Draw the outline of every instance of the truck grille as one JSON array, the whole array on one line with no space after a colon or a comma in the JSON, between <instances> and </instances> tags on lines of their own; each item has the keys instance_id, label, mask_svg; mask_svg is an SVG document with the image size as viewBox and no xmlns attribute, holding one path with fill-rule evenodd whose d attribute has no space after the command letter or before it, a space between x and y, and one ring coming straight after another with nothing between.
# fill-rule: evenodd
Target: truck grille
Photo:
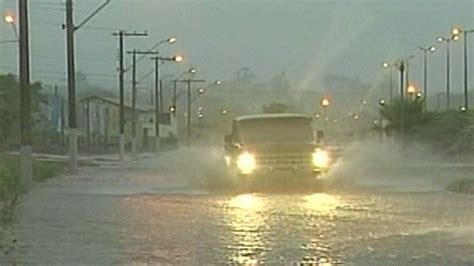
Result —
<instances>
[{"instance_id":1,"label":"truck grille","mask_svg":"<svg viewBox=\"0 0 474 266\"><path fill-rule=\"evenodd\" d=\"M275 154L266 154L257 156L257 164L265 167L280 168L289 168L293 167L300 168L310 168L312 165L312 157L310 153L277 153Z\"/></svg>"}]
</instances>

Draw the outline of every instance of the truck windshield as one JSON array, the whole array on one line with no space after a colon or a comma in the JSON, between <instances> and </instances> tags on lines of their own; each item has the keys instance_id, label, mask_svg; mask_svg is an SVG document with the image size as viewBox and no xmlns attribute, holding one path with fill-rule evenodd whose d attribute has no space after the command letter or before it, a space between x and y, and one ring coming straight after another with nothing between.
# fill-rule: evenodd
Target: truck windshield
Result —
<instances>
[{"instance_id":1,"label":"truck windshield","mask_svg":"<svg viewBox=\"0 0 474 266\"><path fill-rule=\"evenodd\" d=\"M313 140L313 133L311 125L307 119L286 119L267 119L244 121L240 123L238 132L239 138L242 143L297 143L311 143Z\"/></svg>"}]
</instances>

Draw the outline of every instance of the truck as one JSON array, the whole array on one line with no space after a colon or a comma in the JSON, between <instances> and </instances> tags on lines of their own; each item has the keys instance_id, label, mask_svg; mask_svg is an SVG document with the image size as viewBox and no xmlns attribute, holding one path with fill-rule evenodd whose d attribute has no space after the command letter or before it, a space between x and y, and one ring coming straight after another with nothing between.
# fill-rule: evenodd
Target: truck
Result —
<instances>
[{"instance_id":1,"label":"truck","mask_svg":"<svg viewBox=\"0 0 474 266\"><path fill-rule=\"evenodd\" d=\"M233 121L231 133L226 135L224 141L225 163L228 170L240 179L258 178L280 176L287 178L299 178L318 177L328 171L330 164L330 158L321 141L315 136L312 125L313 117L301 114L280 113L278 114L262 114L237 117Z\"/></svg>"}]
</instances>

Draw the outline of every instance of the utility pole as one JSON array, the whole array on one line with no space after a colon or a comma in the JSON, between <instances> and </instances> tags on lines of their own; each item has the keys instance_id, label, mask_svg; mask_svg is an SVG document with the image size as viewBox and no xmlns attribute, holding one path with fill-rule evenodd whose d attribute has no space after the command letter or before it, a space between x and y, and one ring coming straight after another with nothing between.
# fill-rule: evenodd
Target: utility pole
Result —
<instances>
[{"instance_id":1,"label":"utility pole","mask_svg":"<svg viewBox=\"0 0 474 266\"><path fill-rule=\"evenodd\" d=\"M132 150L132 154L134 155L136 154L137 138L136 140L137 131L136 133L137 123L137 110L136 106L137 98L137 84L138 84L136 76L137 60L136 56L139 54L143 55L150 54L157 54L157 52L149 52L151 51L146 52L138 51L135 49L131 51L126 52L132 55L132 144L131 148Z\"/></svg>"},{"instance_id":2,"label":"utility pole","mask_svg":"<svg viewBox=\"0 0 474 266\"><path fill-rule=\"evenodd\" d=\"M160 68L159 68L161 61L173 61L178 62L182 61L182 56L166 57L161 57L157 56L150 59L154 60L155 68L155 122L155 127L156 149L157 153L160 149L160 130L159 126L160 122L160 112L163 112L162 90L161 85L160 72Z\"/></svg>"},{"instance_id":3,"label":"utility pole","mask_svg":"<svg viewBox=\"0 0 474 266\"><path fill-rule=\"evenodd\" d=\"M173 92L172 103L172 107L173 107L175 112L177 111L176 109L177 93L177 80L175 80L177 79L173 80Z\"/></svg>"},{"instance_id":4,"label":"utility pole","mask_svg":"<svg viewBox=\"0 0 474 266\"><path fill-rule=\"evenodd\" d=\"M31 187L33 175L32 149L31 118L31 101L30 84L29 53L29 35L28 12L28 5L27 0L19 0L18 4L19 12L19 56L20 96L20 137L21 145L20 149L21 179L21 185L22 189L27 190Z\"/></svg>"},{"instance_id":5,"label":"utility pole","mask_svg":"<svg viewBox=\"0 0 474 266\"><path fill-rule=\"evenodd\" d=\"M76 86L75 75L75 52L73 15L73 5L72 0L66 0L66 29L67 51L67 72L68 80L67 78L68 88L68 110L69 140L70 168L72 173L77 173L78 163L77 161L78 157L77 131L76 100L76 91L75 84Z\"/></svg>"},{"instance_id":6,"label":"utility pole","mask_svg":"<svg viewBox=\"0 0 474 266\"><path fill-rule=\"evenodd\" d=\"M119 142L119 157L120 161L124 161L125 149L125 123L124 100L124 72L125 74L124 65L124 37L131 37L148 36L147 32L126 32L121 30L111 35L119 37L119 129L120 133Z\"/></svg>"},{"instance_id":7,"label":"utility pole","mask_svg":"<svg viewBox=\"0 0 474 266\"><path fill-rule=\"evenodd\" d=\"M132 77L132 147L131 145L132 155L135 156L136 154L136 130L137 114L136 105L137 91L136 84L137 86L136 77L136 50L133 50L132 55L132 62L133 66Z\"/></svg>"},{"instance_id":8,"label":"utility pole","mask_svg":"<svg viewBox=\"0 0 474 266\"><path fill-rule=\"evenodd\" d=\"M159 88L160 74L159 67L160 61L158 57L153 57L155 68L155 84L154 88L155 88L154 92L155 112L155 144L156 151L157 153L160 149L160 139L159 114L160 107L159 94Z\"/></svg>"},{"instance_id":9,"label":"utility pole","mask_svg":"<svg viewBox=\"0 0 474 266\"><path fill-rule=\"evenodd\" d=\"M76 173L78 166L78 155L77 136L78 134L76 114L76 101L75 58L75 48L74 33L87 23L89 21L111 2L111 0L107 0L90 14L89 16L76 26L74 26L73 17L73 4L72 0L66 0L66 25L64 26L66 30L67 52L67 67L68 99L68 111L69 133L70 168L72 173Z\"/></svg>"},{"instance_id":10,"label":"utility pole","mask_svg":"<svg viewBox=\"0 0 474 266\"><path fill-rule=\"evenodd\" d=\"M205 82L205 80L189 79L185 80L179 80L176 82L182 82L187 83L187 145L189 146L190 144L192 132L191 130L192 128L192 120L191 118L192 114L191 105L192 101L191 96L191 84L194 83Z\"/></svg>"}]
</instances>

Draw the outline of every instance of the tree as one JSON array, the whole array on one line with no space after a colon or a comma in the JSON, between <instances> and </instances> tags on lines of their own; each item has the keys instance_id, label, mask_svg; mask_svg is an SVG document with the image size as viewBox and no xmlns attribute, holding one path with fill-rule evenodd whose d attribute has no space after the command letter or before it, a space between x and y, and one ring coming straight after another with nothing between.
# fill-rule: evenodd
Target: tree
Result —
<instances>
[{"instance_id":1,"label":"tree","mask_svg":"<svg viewBox=\"0 0 474 266\"><path fill-rule=\"evenodd\" d=\"M392 104L384 105L380 110L381 114L389 123L389 128L398 130L400 128L402 104L403 102L404 113L403 120L406 130L409 130L422 121L423 117L423 100L419 99L406 99L403 101L397 98Z\"/></svg>"},{"instance_id":2,"label":"tree","mask_svg":"<svg viewBox=\"0 0 474 266\"><path fill-rule=\"evenodd\" d=\"M17 140L17 138L19 131L19 103L20 99L19 92L19 84L14 75L8 74L10 75L0 75L0 138L2 139L2 143L6 144ZM33 83L31 86L31 94L32 122L35 123L41 117L38 115L41 105L47 102L46 96L41 91L43 86L39 83Z\"/></svg>"}]
</instances>

